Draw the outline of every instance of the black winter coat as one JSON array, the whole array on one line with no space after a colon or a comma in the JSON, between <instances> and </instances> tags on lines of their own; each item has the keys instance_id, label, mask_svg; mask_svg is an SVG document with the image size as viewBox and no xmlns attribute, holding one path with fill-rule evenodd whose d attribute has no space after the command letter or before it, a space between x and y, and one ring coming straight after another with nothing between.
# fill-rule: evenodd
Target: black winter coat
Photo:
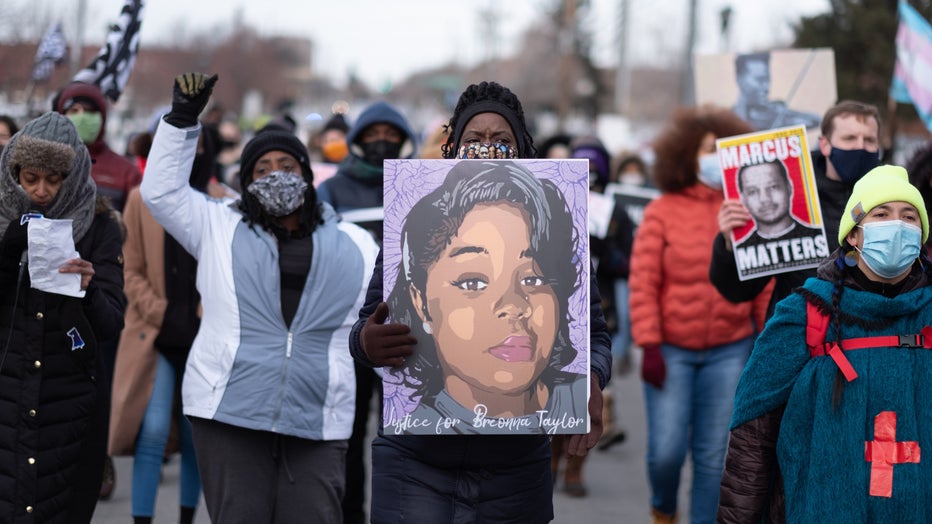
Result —
<instances>
[{"instance_id":1,"label":"black winter coat","mask_svg":"<svg viewBox=\"0 0 932 524\"><path fill-rule=\"evenodd\" d=\"M122 233L114 217L108 210L99 210L89 230L75 246L82 259L92 262L95 272L83 299L35 290L30 287L28 270L19 272L19 256L0 248L0 329L0 463L0 523L45 522L89 522L98 498L106 449L107 427L109 416L109 390L98 351L98 341L117 338L122 328L126 301L123 291Z\"/></svg>"},{"instance_id":2,"label":"black winter coat","mask_svg":"<svg viewBox=\"0 0 932 524\"><path fill-rule=\"evenodd\" d=\"M377 448L381 455L399 458L407 467L405 482L422 482L430 477L431 468L458 473L464 479L458 483L465 493L471 490L465 486L480 486L481 492L472 493L473 497L481 498L491 494L510 493L510 497L493 497L496 515L523 514L523 522L534 523L552 521L552 482L548 474L550 466L550 438L546 435L450 435L441 437L420 435L384 435L380 418L379 430L373 445L374 454ZM610 379L612 366L610 337L601 308L601 298L593 270L590 274L590 369L604 389ZM383 255L380 249L368 290L365 303L349 336L350 351L357 362L369 367L374 365L363 352L360 342L360 332L368 319L382 300L383 284ZM388 500L404 491L404 486L383 484L373 482L373 499ZM538 484L546 478L545 491L523 483L528 477L535 478ZM523 505L515 505L518 499ZM443 489L439 484L434 489ZM426 503L439 503L435 500Z\"/></svg>"}]
</instances>

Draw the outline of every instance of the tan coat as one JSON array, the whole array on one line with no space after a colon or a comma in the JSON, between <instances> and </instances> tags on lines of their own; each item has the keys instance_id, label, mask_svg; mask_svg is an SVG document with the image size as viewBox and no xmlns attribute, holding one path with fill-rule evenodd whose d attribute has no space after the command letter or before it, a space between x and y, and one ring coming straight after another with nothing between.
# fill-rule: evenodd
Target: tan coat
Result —
<instances>
[{"instance_id":1,"label":"tan coat","mask_svg":"<svg viewBox=\"0 0 932 524\"><path fill-rule=\"evenodd\" d=\"M167 303L165 287L164 262L164 232L143 203L138 187L130 191L124 211L124 220L127 231L123 248L124 258L124 288L128 301L125 317L125 326L120 339L114 370L109 440L109 455L132 455L140 426L153 389L157 358L154 342L161 326Z\"/></svg>"}]
</instances>

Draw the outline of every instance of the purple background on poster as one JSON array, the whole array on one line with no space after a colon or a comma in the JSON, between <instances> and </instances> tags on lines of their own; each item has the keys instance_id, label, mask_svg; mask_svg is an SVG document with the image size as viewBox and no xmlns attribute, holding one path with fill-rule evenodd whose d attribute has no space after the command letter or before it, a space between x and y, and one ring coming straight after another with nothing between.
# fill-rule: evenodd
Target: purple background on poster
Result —
<instances>
[{"instance_id":1,"label":"purple background on poster","mask_svg":"<svg viewBox=\"0 0 932 524\"><path fill-rule=\"evenodd\" d=\"M539 178L550 180L560 189L572 214L579 241L576 257L581 269L581 285L570 298L569 311L572 320L569 325L571 341L577 352L577 358L564 369L569 372L587 374L589 367L589 312L588 295L589 288L588 193L588 162L584 160L523 159L511 161L522 165ZM408 212L419 200L441 185L450 169L461 161L486 162L490 160L386 160L384 171L383 300L388 298L393 288L401 258L400 234ZM400 372L394 373L383 367L384 406L383 425L387 426L416 408L418 402L410 399L411 389L403 386Z\"/></svg>"}]
</instances>

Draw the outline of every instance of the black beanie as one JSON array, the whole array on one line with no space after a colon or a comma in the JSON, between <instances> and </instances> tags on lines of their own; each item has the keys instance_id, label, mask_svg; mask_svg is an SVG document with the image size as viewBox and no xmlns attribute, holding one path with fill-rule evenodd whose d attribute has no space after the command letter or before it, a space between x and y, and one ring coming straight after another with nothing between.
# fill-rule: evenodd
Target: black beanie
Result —
<instances>
[{"instance_id":1,"label":"black beanie","mask_svg":"<svg viewBox=\"0 0 932 524\"><path fill-rule=\"evenodd\" d=\"M322 133L326 132L332 129L342 131L344 134L348 134L350 127L347 122L344 116L340 113L336 113L329 119L322 129Z\"/></svg>"},{"instance_id":2,"label":"black beanie","mask_svg":"<svg viewBox=\"0 0 932 524\"><path fill-rule=\"evenodd\" d=\"M464 108L459 116L454 130L449 140L453 142L454 156L460 147L460 141L466 126L473 117L479 114L489 112L499 114L507 121L518 143L516 144L519 158L530 158L533 152L529 150L529 143L521 138L526 132L526 125L514 110L501 102L496 100L483 99L474 102Z\"/></svg>"},{"instance_id":3,"label":"black beanie","mask_svg":"<svg viewBox=\"0 0 932 524\"><path fill-rule=\"evenodd\" d=\"M239 176L241 189L245 190L252 181L252 173L256 163L263 155L271 151L281 151L289 154L297 159L302 168L303 175L308 184L313 184L313 176L306 147L301 142L293 133L270 128L260 131L246 144L241 154Z\"/></svg>"}]
</instances>

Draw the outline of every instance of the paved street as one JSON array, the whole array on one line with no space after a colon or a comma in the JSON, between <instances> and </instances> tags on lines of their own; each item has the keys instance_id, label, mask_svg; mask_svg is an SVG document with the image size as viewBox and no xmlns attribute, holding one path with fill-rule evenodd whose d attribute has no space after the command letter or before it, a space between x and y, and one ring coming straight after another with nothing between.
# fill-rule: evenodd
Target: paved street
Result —
<instances>
[{"instance_id":1,"label":"paved street","mask_svg":"<svg viewBox=\"0 0 932 524\"><path fill-rule=\"evenodd\" d=\"M561 492L561 483L557 484L554 497L555 523L577 524L582 522L598 524L622 523L643 524L649 522L648 490L644 463L645 443L644 413L641 386L634 363L634 371L624 376L616 376L612 384L616 399L621 399L617 408L628 437L626 441L605 451L594 450L586 462L585 476L590 496L579 499L568 497ZM117 469L117 485L112 499L98 504L93 522L99 524L131 523L130 499L131 457L116 457L115 462ZM165 468L154 523L159 524L175 524L178 517L178 456ZM209 524L207 513L201 504L196 520L197 524ZM681 516L688 511L685 488L680 490ZM684 483L688 484L688 475L684 475ZM635 357L640 357L639 351L635 351Z\"/></svg>"}]
</instances>

